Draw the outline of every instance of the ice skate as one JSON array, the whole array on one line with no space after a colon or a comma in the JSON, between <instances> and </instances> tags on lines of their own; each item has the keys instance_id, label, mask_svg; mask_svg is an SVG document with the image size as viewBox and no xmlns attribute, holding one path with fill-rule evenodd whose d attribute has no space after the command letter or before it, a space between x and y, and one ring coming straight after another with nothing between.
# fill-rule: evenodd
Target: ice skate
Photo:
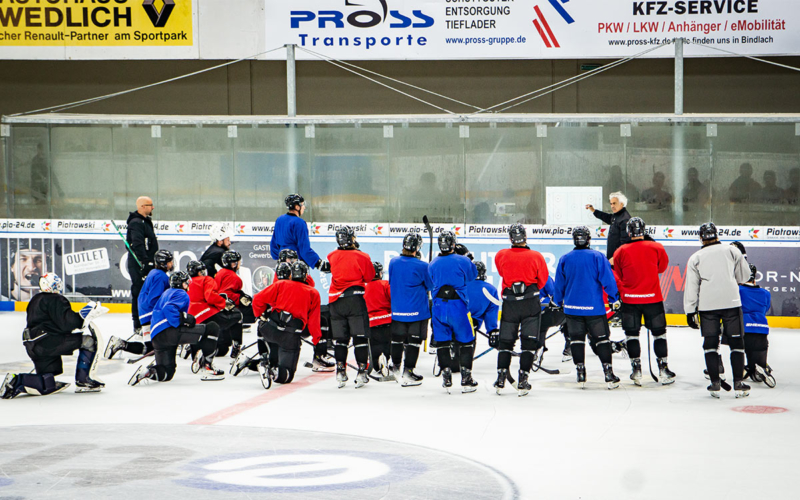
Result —
<instances>
[{"instance_id":1,"label":"ice skate","mask_svg":"<svg viewBox=\"0 0 800 500\"><path fill-rule=\"evenodd\" d=\"M265 390L270 389L272 384L272 374L267 361L263 359L258 365L258 372L260 376L261 382Z\"/></svg>"},{"instance_id":2,"label":"ice skate","mask_svg":"<svg viewBox=\"0 0 800 500\"><path fill-rule=\"evenodd\" d=\"M519 397L525 396L530 392L531 386L528 380L529 373L520 369L519 374L519 378L517 382L517 389Z\"/></svg>"},{"instance_id":3,"label":"ice skate","mask_svg":"<svg viewBox=\"0 0 800 500\"><path fill-rule=\"evenodd\" d=\"M461 368L461 379L462 393L471 393L477 390L478 383L472 378L471 373L471 369Z\"/></svg>"},{"instance_id":4,"label":"ice skate","mask_svg":"<svg viewBox=\"0 0 800 500\"><path fill-rule=\"evenodd\" d=\"M719 381L715 382L711 382L713 383L707 387L707 389L712 397L718 399L720 398L720 394L721 386Z\"/></svg>"},{"instance_id":5,"label":"ice skate","mask_svg":"<svg viewBox=\"0 0 800 500\"><path fill-rule=\"evenodd\" d=\"M194 353L193 361L191 365L191 370L193 374L197 374L203 366L203 356L202 351L199 350Z\"/></svg>"},{"instance_id":6,"label":"ice skate","mask_svg":"<svg viewBox=\"0 0 800 500\"><path fill-rule=\"evenodd\" d=\"M184 345L179 346L179 355L182 359L186 360L187 358L188 360L191 355L191 349L190 345L186 344L182 344Z\"/></svg>"},{"instance_id":7,"label":"ice skate","mask_svg":"<svg viewBox=\"0 0 800 500\"><path fill-rule=\"evenodd\" d=\"M327 359L321 355L315 355L312 361L312 372L333 372L335 368L335 363Z\"/></svg>"},{"instance_id":8,"label":"ice skate","mask_svg":"<svg viewBox=\"0 0 800 500\"><path fill-rule=\"evenodd\" d=\"M155 370L151 370L150 366L141 365L137 369L133 376L129 379L128 386L135 386L143 382L146 384L151 380L155 380Z\"/></svg>"},{"instance_id":9,"label":"ice skate","mask_svg":"<svg viewBox=\"0 0 800 500\"><path fill-rule=\"evenodd\" d=\"M776 381L772 373L772 371L768 366L766 370L762 367L757 364L755 369L757 374L762 378L764 383L770 388L774 388L776 385Z\"/></svg>"},{"instance_id":10,"label":"ice skate","mask_svg":"<svg viewBox=\"0 0 800 500\"><path fill-rule=\"evenodd\" d=\"M116 336L111 336L107 344L104 354L104 358L111 360L118 351L124 350L127 346L127 342Z\"/></svg>"},{"instance_id":11,"label":"ice skate","mask_svg":"<svg viewBox=\"0 0 800 500\"><path fill-rule=\"evenodd\" d=\"M402 386L405 387L414 386L418 386L422 384L423 377L417 374L410 368L405 368L403 372L402 379Z\"/></svg>"},{"instance_id":12,"label":"ice skate","mask_svg":"<svg viewBox=\"0 0 800 500\"><path fill-rule=\"evenodd\" d=\"M750 386L746 384L742 381L735 381L734 384L735 398L741 398L749 396Z\"/></svg>"},{"instance_id":13,"label":"ice skate","mask_svg":"<svg viewBox=\"0 0 800 500\"><path fill-rule=\"evenodd\" d=\"M241 344L237 342L233 342L231 349L230 355L231 359L236 359L240 353L241 351Z\"/></svg>"},{"instance_id":14,"label":"ice skate","mask_svg":"<svg viewBox=\"0 0 800 500\"><path fill-rule=\"evenodd\" d=\"M13 399L16 395L15 386L16 374L7 373L0 385L0 399Z\"/></svg>"},{"instance_id":15,"label":"ice skate","mask_svg":"<svg viewBox=\"0 0 800 500\"><path fill-rule=\"evenodd\" d=\"M451 368L447 367L441 370L441 374L443 382L443 386L446 390L449 395L451 393L452 381L452 373Z\"/></svg>"},{"instance_id":16,"label":"ice skate","mask_svg":"<svg viewBox=\"0 0 800 500\"><path fill-rule=\"evenodd\" d=\"M222 380L225 378L223 370L218 369L214 367L211 360L206 360L204 359L200 370L201 376L201 381L215 381Z\"/></svg>"},{"instance_id":17,"label":"ice skate","mask_svg":"<svg viewBox=\"0 0 800 500\"><path fill-rule=\"evenodd\" d=\"M611 364L603 364L603 369L605 376L605 381L609 390L617 389L619 386L620 379L613 373L613 369Z\"/></svg>"},{"instance_id":18,"label":"ice skate","mask_svg":"<svg viewBox=\"0 0 800 500\"><path fill-rule=\"evenodd\" d=\"M626 358L629 358L628 354L626 340L620 341L611 341L612 352L613 354L620 353Z\"/></svg>"},{"instance_id":19,"label":"ice skate","mask_svg":"<svg viewBox=\"0 0 800 500\"><path fill-rule=\"evenodd\" d=\"M496 390L496 394L500 395L504 387L507 376L507 369L497 369L498 377L493 386Z\"/></svg>"},{"instance_id":20,"label":"ice skate","mask_svg":"<svg viewBox=\"0 0 800 500\"><path fill-rule=\"evenodd\" d=\"M76 379L75 383L76 387L75 392L77 393L94 392L100 392L104 388L105 384L102 382L93 379L87 376L86 378L80 381Z\"/></svg>"},{"instance_id":21,"label":"ice skate","mask_svg":"<svg viewBox=\"0 0 800 500\"><path fill-rule=\"evenodd\" d=\"M360 363L357 374L355 380L355 389L361 388L369 382L369 378L367 374L367 367L366 363Z\"/></svg>"},{"instance_id":22,"label":"ice skate","mask_svg":"<svg viewBox=\"0 0 800 500\"><path fill-rule=\"evenodd\" d=\"M346 367L345 363L337 362L336 365L336 379L339 389L344 388L348 379L346 372Z\"/></svg>"},{"instance_id":23,"label":"ice skate","mask_svg":"<svg viewBox=\"0 0 800 500\"><path fill-rule=\"evenodd\" d=\"M675 373L669 370L666 356L663 358L658 358L658 362L659 374L658 378L660 383L663 385L668 385L674 383Z\"/></svg>"},{"instance_id":24,"label":"ice skate","mask_svg":"<svg viewBox=\"0 0 800 500\"><path fill-rule=\"evenodd\" d=\"M242 351L234 360L229 371L230 374L235 377L239 375L241 372L247 368L251 361L253 361L255 357L253 356L249 356Z\"/></svg>"},{"instance_id":25,"label":"ice skate","mask_svg":"<svg viewBox=\"0 0 800 500\"><path fill-rule=\"evenodd\" d=\"M642 371L641 362L640 358L635 358L631 360L632 372L630 378L634 383L635 385L640 386L642 385Z\"/></svg>"},{"instance_id":26,"label":"ice skate","mask_svg":"<svg viewBox=\"0 0 800 500\"><path fill-rule=\"evenodd\" d=\"M586 378L586 369L584 363L580 363L576 365L577 382L580 388L583 389L585 388Z\"/></svg>"},{"instance_id":27,"label":"ice skate","mask_svg":"<svg viewBox=\"0 0 800 500\"><path fill-rule=\"evenodd\" d=\"M570 346L567 344L564 349L562 353L562 362L567 362L572 360L572 355Z\"/></svg>"}]
</instances>

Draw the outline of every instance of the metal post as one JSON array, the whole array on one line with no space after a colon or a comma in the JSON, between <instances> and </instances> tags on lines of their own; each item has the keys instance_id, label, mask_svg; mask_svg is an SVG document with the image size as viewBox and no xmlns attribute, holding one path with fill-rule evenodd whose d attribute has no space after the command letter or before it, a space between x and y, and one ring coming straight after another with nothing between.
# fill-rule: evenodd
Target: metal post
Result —
<instances>
[{"instance_id":1,"label":"metal post","mask_svg":"<svg viewBox=\"0 0 800 500\"><path fill-rule=\"evenodd\" d=\"M684 132L683 124L675 123L672 127L672 166L673 196L673 224L682 225L684 221L683 191L685 186L684 158L686 153L685 149ZM675 46L674 77L675 81L674 98L674 115L682 115L684 110L684 65L683 38L675 38Z\"/></svg>"},{"instance_id":2,"label":"metal post","mask_svg":"<svg viewBox=\"0 0 800 500\"><path fill-rule=\"evenodd\" d=\"M683 42L683 38L675 38L675 48L674 75L675 83L674 112L677 115L682 115L684 111L684 65Z\"/></svg>"},{"instance_id":3,"label":"metal post","mask_svg":"<svg viewBox=\"0 0 800 500\"><path fill-rule=\"evenodd\" d=\"M295 58L295 45L291 44L286 44L287 54L286 64L287 78L287 105L288 109L287 114L290 117L296 117L296 81Z\"/></svg>"}]
</instances>

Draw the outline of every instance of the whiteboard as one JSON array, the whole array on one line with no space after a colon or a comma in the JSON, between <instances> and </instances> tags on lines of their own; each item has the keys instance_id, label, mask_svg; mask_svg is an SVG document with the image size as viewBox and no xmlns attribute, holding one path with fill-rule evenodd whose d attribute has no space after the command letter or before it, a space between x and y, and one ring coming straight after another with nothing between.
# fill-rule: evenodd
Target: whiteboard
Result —
<instances>
[{"instance_id":1,"label":"whiteboard","mask_svg":"<svg viewBox=\"0 0 800 500\"><path fill-rule=\"evenodd\" d=\"M602 187L598 186L584 187L555 187L547 186L546 191L546 225L596 225L600 223L584 205L591 204L597 209L602 209Z\"/></svg>"}]
</instances>

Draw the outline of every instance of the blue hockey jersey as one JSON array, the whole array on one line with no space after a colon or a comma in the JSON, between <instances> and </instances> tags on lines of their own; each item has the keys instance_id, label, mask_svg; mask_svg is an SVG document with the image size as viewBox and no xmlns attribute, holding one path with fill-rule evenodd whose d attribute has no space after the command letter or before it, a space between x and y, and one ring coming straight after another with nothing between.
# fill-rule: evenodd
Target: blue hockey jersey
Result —
<instances>
[{"instance_id":1,"label":"blue hockey jersey","mask_svg":"<svg viewBox=\"0 0 800 500\"><path fill-rule=\"evenodd\" d=\"M433 285L433 298L437 295L442 286L449 285L454 287L458 295L468 306L469 302L467 290L467 285L477 278L477 269L474 263L467 257L453 253L446 255L438 255L432 262L429 267L429 272Z\"/></svg>"},{"instance_id":2,"label":"blue hockey jersey","mask_svg":"<svg viewBox=\"0 0 800 500\"><path fill-rule=\"evenodd\" d=\"M619 294L614 275L607 259L602 253L588 248L583 249L574 249L560 258L556 269L555 284L553 299L557 304L562 305L565 314L576 316L598 316L606 314L603 293L604 289L608 297L609 303L617 300Z\"/></svg>"},{"instance_id":3,"label":"blue hockey jersey","mask_svg":"<svg viewBox=\"0 0 800 500\"><path fill-rule=\"evenodd\" d=\"M153 308L161 296L169 287L169 277L165 271L158 269L153 269L148 274L140 292L138 299L138 313L141 324L150 324Z\"/></svg>"},{"instance_id":4,"label":"blue hockey jersey","mask_svg":"<svg viewBox=\"0 0 800 500\"><path fill-rule=\"evenodd\" d=\"M539 296L542 312L548 306L553 296L555 289L555 284L552 276L549 276L546 285L540 291L540 296Z\"/></svg>"},{"instance_id":5,"label":"blue hockey jersey","mask_svg":"<svg viewBox=\"0 0 800 500\"><path fill-rule=\"evenodd\" d=\"M414 322L431 318L429 309L428 292L434 287L428 272L428 264L414 257L400 255L390 261L388 270L391 298L392 320L402 322Z\"/></svg>"},{"instance_id":6,"label":"blue hockey jersey","mask_svg":"<svg viewBox=\"0 0 800 500\"><path fill-rule=\"evenodd\" d=\"M744 331L748 333L769 334L769 327L766 316L771 306L771 295L769 291L757 286L743 285L739 285L739 291L741 299L744 324Z\"/></svg>"},{"instance_id":7,"label":"blue hockey jersey","mask_svg":"<svg viewBox=\"0 0 800 500\"><path fill-rule=\"evenodd\" d=\"M270 241L270 251L272 259L278 261L280 250L285 249L290 249L296 251L300 259L313 269L320 259L319 255L311 248L310 244L308 227L303 219L293 214L286 214L279 216L276 221L273 234Z\"/></svg>"},{"instance_id":8,"label":"blue hockey jersey","mask_svg":"<svg viewBox=\"0 0 800 500\"><path fill-rule=\"evenodd\" d=\"M181 323L181 312L188 313L190 301L188 293L182 289L170 288L163 293L157 302L153 310L152 317L151 338L155 338L157 334L170 327L179 327Z\"/></svg>"},{"instance_id":9,"label":"blue hockey jersey","mask_svg":"<svg viewBox=\"0 0 800 500\"><path fill-rule=\"evenodd\" d=\"M467 290L469 298L469 313L479 329L483 325L485 325L485 333L497 329L498 329L499 307L487 298L483 291L485 289L492 296L499 300L497 290L494 286L487 282L476 279L467 285Z\"/></svg>"}]
</instances>

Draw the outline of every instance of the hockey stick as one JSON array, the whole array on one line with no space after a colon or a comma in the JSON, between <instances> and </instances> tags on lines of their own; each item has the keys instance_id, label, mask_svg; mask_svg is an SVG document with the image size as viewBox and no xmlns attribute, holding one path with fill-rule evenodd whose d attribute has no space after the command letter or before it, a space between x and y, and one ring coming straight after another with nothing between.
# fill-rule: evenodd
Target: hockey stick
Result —
<instances>
[{"instance_id":1,"label":"hockey stick","mask_svg":"<svg viewBox=\"0 0 800 500\"><path fill-rule=\"evenodd\" d=\"M655 375L652 369L651 352L651 336L650 331L651 330L647 329L648 335L648 365L651 376L655 382L659 382L658 378Z\"/></svg>"},{"instance_id":2,"label":"hockey stick","mask_svg":"<svg viewBox=\"0 0 800 500\"><path fill-rule=\"evenodd\" d=\"M433 237L432 232L432 228L429 222L427 215L423 215L423 222L425 229L429 235L429 257L428 259L430 264L432 257ZM428 353L428 344L427 333L424 342L423 351Z\"/></svg>"},{"instance_id":3,"label":"hockey stick","mask_svg":"<svg viewBox=\"0 0 800 500\"><path fill-rule=\"evenodd\" d=\"M146 358L154 355L154 351L150 351L146 353L137 358L135 358L127 360L127 364L135 364L145 359Z\"/></svg>"},{"instance_id":4,"label":"hockey stick","mask_svg":"<svg viewBox=\"0 0 800 500\"><path fill-rule=\"evenodd\" d=\"M113 226L119 235L123 240L128 251L135 260L141 269L144 269L144 267L135 254L132 250L130 245L127 240L122 234L118 227L112 219L111 222Z\"/></svg>"},{"instance_id":5,"label":"hockey stick","mask_svg":"<svg viewBox=\"0 0 800 500\"><path fill-rule=\"evenodd\" d=\"M482 291L485 297L496 306L500 307L502 306L502 302L495 297L491 295L491 293L486 288L482 288Z\"/></svg>"}]
</instances>

